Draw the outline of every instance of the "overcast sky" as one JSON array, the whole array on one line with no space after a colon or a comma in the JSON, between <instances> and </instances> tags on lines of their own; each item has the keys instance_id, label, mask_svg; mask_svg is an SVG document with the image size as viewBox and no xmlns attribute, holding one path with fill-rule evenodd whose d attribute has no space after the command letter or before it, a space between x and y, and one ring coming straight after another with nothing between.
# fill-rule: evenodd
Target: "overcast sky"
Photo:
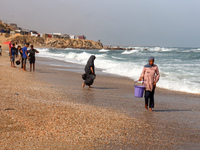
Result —
<instances>
[{"instance_id":1,"label":"overcast sky","mask_svg":"<svg viewBox=\"0 0 200 150\"><path fill-rule=\"evenodd\" d=\"M110 44L113 45L143 45L154 46L177 47L200 47L200 0L0 0L1 7L0 10L0 20L9 23L17 23L19 27L35 30L42 33L51 33L53 32L80 35L84 34L88 39L96 41L100 39L104 45Z\"/></svg>"}]
</instances>

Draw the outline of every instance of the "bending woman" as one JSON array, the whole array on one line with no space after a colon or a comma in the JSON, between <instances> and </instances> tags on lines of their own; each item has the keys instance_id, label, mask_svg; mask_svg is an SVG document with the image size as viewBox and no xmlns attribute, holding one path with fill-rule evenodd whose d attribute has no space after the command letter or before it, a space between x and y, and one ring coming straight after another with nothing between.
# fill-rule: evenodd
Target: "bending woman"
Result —
<instances>
[{"instance_id":1,"label":"bending woman","mask_svg":"<svg viewBox=\"0 0 200 150\"><path fill-rule=\"evenodd\" d=\"M92 85L95 78L95 72L94 61L96 57L93 55L92 54L87 62L86 66L85 67L85 71L86 77L85 81L82 85L83 89L85 85L89 86L91 89L91 85Z\"/></svg>"},{"instance_id":2,"label":"bending woman","mask_svg":"<svg viewBox=\"0 0 200 150\"><path fill-rule=\"evenodd\" d=\"M154 57L150 56L152 57L149 57L148 61L149 63L145 65L141 74L141 76L139 80L140 82L143 78L143 80L146 86L145 91L145 107L148 111L148 103L149 105L149 109L151 112L153 107L154 109L154 94L156 86L157 81L158 82L160 75L159 76L159 71L157 65L154 64Z\"/></svg>"}]
</instances>

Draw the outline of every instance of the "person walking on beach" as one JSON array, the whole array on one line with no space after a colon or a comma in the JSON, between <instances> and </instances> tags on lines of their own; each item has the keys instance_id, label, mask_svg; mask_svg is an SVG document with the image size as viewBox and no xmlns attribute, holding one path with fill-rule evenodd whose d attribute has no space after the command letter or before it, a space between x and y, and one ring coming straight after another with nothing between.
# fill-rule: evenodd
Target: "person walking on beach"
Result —
<instances>
[{"instance_id":1,"label":"person walking on beach","mask_svg":"<svg viewBox=\"0 0 200 150\"><path fill-rule=\"evenodd\" d=\"M0 44L0 56L2 56L2 49Z\"/></svg>"},{"instance_id":2,"label":"person walking on beach","mask_svg":"<svg viewBox=\"0 0 200 150\"><path fill-rule=\"evenodd\" d=\"M27 43L22 49L23 54L22 55L23 59L22 57L23 69L25 72L26 70L26 63L27 57L29 60L29 57L27 53L27 48L29 47L29 43Z\"/></svg>"},{"instance_id":3,"label":"person walking on beach","mask_svg":"<svg viewBox=\"0 0 200 150\"><path fill-rule=\"evenodd\" d=\"M158 81L160 76L158 67L154 63L154 59L155 61L154 57L150 56L148 60L148 64L145 65L141 74L139 81L141 81L143 79L145 86L146 84L145 93L145 107L148 111L148 106L149 104L149 109L151 112L153 107L154 109L154 94L156 86L156 84Z\"/></svg>"},{"instance_id":4,"label":"person walking on beach","mask_svg":"<svg viewBox=\"0 0 200 150\"><path fill-rule=\"evenodd\" d=\"M11 53L10 57L11 63L11 67L16 67L15 64L15 59L16 51L15 44L13 42L11 49Z\"/></svg>"},{"instance_id":5,"label":"person walking on beach","mask_svg":"<svg viewBox=\"0 0 200 150\"><path fill-rule=\"evenodd\" d=\"M86 66L85 67L85 74L86 78L84 84L83 82L82 87L83 89L85 85L89 86L90 89L91 87L91 86L93 83L96 76L95 73L94 61L96 57L93 55L92 54L87 62Z\"/></svg>"},{"instance_id":6,"label":"person walking on beach","mask_svg":"<svg viewBox=\"0 0 200 150\"><path fill-rule=\"evenodd\" d=\"M35 49L34 49L33 45L31 45L31 49L29 51L30 55L29 53L30 61L29 59L30 63L30 71L32 71L32 65L33 67L33 71L35 71L35 53L39 53L39 51L38 51Z\"/></svg>"}]
</instances>

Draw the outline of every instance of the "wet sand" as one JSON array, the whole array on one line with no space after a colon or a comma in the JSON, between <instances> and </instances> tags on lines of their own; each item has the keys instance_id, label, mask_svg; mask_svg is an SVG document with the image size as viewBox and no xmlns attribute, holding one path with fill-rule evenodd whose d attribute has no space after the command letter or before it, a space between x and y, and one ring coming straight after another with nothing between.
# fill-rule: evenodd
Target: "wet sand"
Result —
<instances>
[{"instance_id":1,"label":"wet sand","mask_svg":"<svg viewBox=\"0 0 200 150\"><path fill-rule=\"evenodd\" d=\"M49 67L44 64L39 66L38 70L41 69L47 73L39 74L38 75L39 78L44 80L49 83L56 85L60 85L64 86L60 90L64 93L68 94L69 93L73 95L73 97L70 97L70 101L86 105L95 106L108 109L116 110L125 113L129 117L139 120L148 124L148 128L145 128L145 135L144 139L148 137L152 140L162 140L156 136L166 136L166 138L169 138L169 141L165 141L167 145L176 149L183 148L187 149L187 147L191 149L191 144L194 149L200 146L200 121L199 117L200 107L200 94L191 94L180 92L176 92L158 88L156 88L155 101L155 107L152 112L145 110L144 105L144 98L134 98L134 89L133 87L134 81L130 79L117 76L103 75L98 75L92 88L85 87L82 91L81 88L81 84L84 82L81 78L81 73L70 72L65 70L70 70L68 62L66 67ZM57 64L57 60L50 60L48 64ZM173 143L177 143L175 142L179 143L177 147L173 147ZM46 61L48 62L48 58ZM78 72L80 71L74 70Z\"/></svg>"},{"instance_id":2,"label":"wet sand","mask_svg":"<svg viewBox=\"0 0 200 150\"><path fill-rule=\"evenodd\" d=\"M155 96L155 108L152 113L144 109L144 99L134 97L133 81L127 78L103 74L97 75L92 89L86 87L82 89L81 68L77 68L72 64L55 60L50 60L43 58L37 58L36 63L36 72L24 72L18 68L11 68L8 60L8 56L3 55L0 59L1 70L0 81L1 106L0 107L1 116L0 123L0 149L96 149L199 149L200 145L200 121L199 117L200 111L200 95L169 91L157 88ZM47 64L59 64L64 63L66 67L54 66L50 66Z\"/></svg>"}]
</instances>

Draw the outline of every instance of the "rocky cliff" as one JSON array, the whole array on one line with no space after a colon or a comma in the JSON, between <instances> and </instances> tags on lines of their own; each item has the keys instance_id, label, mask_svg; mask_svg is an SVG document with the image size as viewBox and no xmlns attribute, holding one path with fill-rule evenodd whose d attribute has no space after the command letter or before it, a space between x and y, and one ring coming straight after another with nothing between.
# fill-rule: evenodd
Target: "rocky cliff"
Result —
<instances>
[{"instance_id":1,"label":"rocky cliff","mask_svg":"<svg viewBox=\"0 0 200 150\"><path fill-rule=\"evenodd\" d=\"M25 43L29 43L34 45L35 46L53 47L58 48L71 48L88 49L101 49L103 48L103 44L100 42L96 42L91 40L75 39L64 39L46 38L42 37L24 36L17 36L11 40L12 43L17 42L19 44L24 45Z\"/></svg>"}]
</instances>

